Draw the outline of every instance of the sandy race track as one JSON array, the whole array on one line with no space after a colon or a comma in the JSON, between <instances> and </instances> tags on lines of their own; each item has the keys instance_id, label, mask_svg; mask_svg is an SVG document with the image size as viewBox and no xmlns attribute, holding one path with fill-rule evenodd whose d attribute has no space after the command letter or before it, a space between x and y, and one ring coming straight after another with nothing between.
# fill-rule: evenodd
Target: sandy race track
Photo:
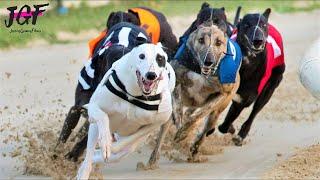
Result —
<instances>
[{"instance_id":1,"label":"sandy race track","mask_svg":"<svg viewBox=\"0 0 320 180\"><path fill-rule=\"evenodd\" d=\"M221 143L221 152L207 157L210 161L203 163L191 163L170 161L162 156L159 169L152 171L136 171L136 163L140 161L147 161L151 152L150 147L144 146L137 152L118 163L102 166L101 171L105 178L229 178L240 178L275 177L275 173L268 173L275 165L291 156L297 149L320 143L320 110L320 103L311 96L300 84L297 73L298 63L311 42L320 36L320 26L319 22L320 10L309 13L285 14L272 14L270 21L277 26L283 35L287 67L284 79L269 103L257 117L244 146L236 147L227 142ZM77 167L72 162L61 161L64 151L53 158L52 149L68 109L72 105L78 73L87 56L87 46L85 42L80 44L58 45L0 51L0 167L0 179L7 178L25 178L29 176L63 178L72 176ZM170 23L174 26L177 36L181 34L195 16L191 16L188 21L187 18L171 18ZM244 120L248 115L248 110L243 112L240 119ZM207 144L217 136L221 139L223 135L217 135L208 139Z\"/></svg>"}]
</instances>

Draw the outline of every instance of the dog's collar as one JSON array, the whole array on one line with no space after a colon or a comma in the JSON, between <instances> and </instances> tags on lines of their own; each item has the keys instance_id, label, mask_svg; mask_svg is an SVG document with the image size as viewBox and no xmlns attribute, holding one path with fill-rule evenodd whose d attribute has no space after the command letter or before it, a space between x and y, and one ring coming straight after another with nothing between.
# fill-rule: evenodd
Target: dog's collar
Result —
<instances>
[{"instance_id":1,"label":"dog's collar","mask_svg":"<svg viewBox=\"0 0 320 180\"><path fill-rule=\"evenodd\" d=\"M152 96L144 97L146 96L134 96L127 92L127 91L124 85L120 80L117 75L115 70L112 70L111 76L116 85L120 90L119 90L116 88L114 86L110 81L110 79L108 79L108 80L105 84L109 91L121 98L143 109L151 111L158 111L161 98L161 94L159 94Z\"/></svg>"}]
</instances>

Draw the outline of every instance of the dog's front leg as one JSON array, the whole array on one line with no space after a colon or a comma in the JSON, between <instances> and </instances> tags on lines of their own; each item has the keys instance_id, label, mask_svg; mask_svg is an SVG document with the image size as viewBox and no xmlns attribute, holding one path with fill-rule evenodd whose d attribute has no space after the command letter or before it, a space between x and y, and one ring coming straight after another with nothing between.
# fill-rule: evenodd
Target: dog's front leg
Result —
<instances>
[{"instance_id":1,"label":"dog's front leg","mask_svg":"<svg viewBox=\"0 0 320 180\"><path fill-rule=\"evenodd\" d=\"M98 105L94 103L90 103L88 106L88 111L89 119L90 123L96 123L98 128L98 135L99 145L101 149L102 155L104 159L108 159L110 157L111 153L112 136L111 135L109 125L109 118L107 114L103 111L102 111Z\"/></svg>"},{"instance_id":2,"label":"dog's front leg","mask_svg":"<svg viewBox=\"0 0 320 180\"><path fill-rule=\"evenodd\" d=\"M175 142L179 142L187 138L191 128L192 128L194 124L195 124L204 118L208 115L218 106L225 101L226 97L226 95L225 94L221 94L219 95L213 99L209 100L200 108L195 109L190 115L183 116L187 119L188 119L184 125L178 130L175 136Z\"/></svg>"},{"instance_id":3,"label":"dog's front leg","mask_svg":"<svg viewBox=\"0 0 320 180\"><path fill-rule=\"evenodd\" d=\"M178 84L173 92L172 105L173 109L172 114L172 119L174 123L177 128L177 129L181 128L183 121L182 123L183 117L183 110L182 97L182 88L180 83L179 86Z\"/></svg>"},{"instance_id":4,"label":"dog's front leg","mask_svg":"<svg viewBox=\"0 0 320 180\"><path fill-rule=\"evenodd\" d=\"M137 163L137 170L149 170L156 169L157 167L158 162L160 155L161 146L169 128L171 124L171 122L169 119L166 123L161 126L160 131L157 138L156 145L151 155L147 165L144 165L143 162L141 162Z\"/></svg>"},{"instance_id":5,"label":"dog's front leg","mask_svg":"<svg viewBox=\"0 0 320 180\"><path fill-rule=\"evenodd\" d=\"M109 163L116 162L127 155L134 151L136 148L142 141L145 137L157 128L159 128L160 124L156 123L157 124L150 124L142 127L135 133L131 135L126 137L122 137L119 141L112 143L111 152L112 152L107 162ZM93 160L94 158L94 162L105 162L101 154L99 149L95 154Z\"/></svg>"},{"instance_id":6,"label":"dog's front leg","mask_svg":"<svg viewBox=\"0 0 320 180\"><path fill-rule=\"evenodd\" d=\"M219 116L218 112L211 112L206 123L204 128L202 132L198 135L196 139L192 145L190 149L191 156L188 160L191 162L200 162L202 161L198 155L198 151L201 145L204 141L205 137L208 136L207 133L214 128Z\"/></svg>"},{"instance_id":7,"label":"dog's front leg","mask_svg":"<svg viewBox=\"0 0 320 180\"><path fill-rule=\"evenodd\" d=\"M96 123L91 123L93 124L90 124L88 135L87 148L85 159L81 165L78 171L77 175L77 179L87 179L89 178L92 167L92 160L94 155L95 147L97 143L98 139L98 127Z\"/></svg>"}]
</instances>

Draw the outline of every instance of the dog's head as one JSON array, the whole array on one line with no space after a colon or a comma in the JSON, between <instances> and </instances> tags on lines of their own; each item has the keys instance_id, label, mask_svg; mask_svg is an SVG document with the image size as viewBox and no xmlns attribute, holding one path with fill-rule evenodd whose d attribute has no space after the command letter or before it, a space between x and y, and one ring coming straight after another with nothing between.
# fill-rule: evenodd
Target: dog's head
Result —
<instances>
[{"instance_id":1,"label":"dog's head","mask_svg":"<svg viewBox=\"0 0 320 180\"><path fill-rule=\"evenodd\" d=\"M148 96L152 94L161 92L163 87L162 86L163 83L159 82L164 79L164 73L166 65L168 59L167 55L162 48L161 42L155 45L150 43L144 43L134 48L130 53L129 62L137 78L138 84L144 96Z\"/></svg>"},{"instance_id":2,"label":"dog's head","mask_svg":"<svg viewBox=\"0 0 320 180\"><path fill-rule=\"evenodd\" d=\"M205 2L202 5L200 10L197 16L196 24L197 26L204 23L205 21L212 20L213 24L219 27L223 32L227 32L227 20L224 7L220 8L211 8L209 4Z\"/></svg>"},{"instance_id":3,"label":"dog's head","mask_svg":"<svg viewBox=\"0 0 320 180\"><path fill-rule=\"evenodd\" d=\"M268 18L270 14L271 10L270 8L267 8L263 14L248 14L244 16L244 17L237 26L238 32L237 38L239 43L250 51L254 53L254 54L262 52L264 50L268 35Z\"/></svg>"},{"instance_id":4,"label":"dog's head","mask_svg":"<svg viewBox=\"0 0 320 180\"><path fill-rule=\"evenodd\" d=\"M116 24L120 23L121 22L126 22L131 23L138 26L140 25L140 21L137 14L133 12L125 12L120 11L116 12L112 12L109 16L106 24L107 28L108 29L109 29Z\"/></svg>"},{"instance_id":5,"label":"dog's head","mask_svg":"<svg viewBox=\"0 0 320 180\"><path fill-rule=\"evenodd\" d=\"M208 75L216 70L220 62L220 60L224 57L227 50L227 35L221 29L209 22L205 22L205 23L200 25L195 31L191 33L188 39L187 46L191 51L194 57L200 66L201 70L201 73L207 76Z\"/></svg>"}]
</instances>

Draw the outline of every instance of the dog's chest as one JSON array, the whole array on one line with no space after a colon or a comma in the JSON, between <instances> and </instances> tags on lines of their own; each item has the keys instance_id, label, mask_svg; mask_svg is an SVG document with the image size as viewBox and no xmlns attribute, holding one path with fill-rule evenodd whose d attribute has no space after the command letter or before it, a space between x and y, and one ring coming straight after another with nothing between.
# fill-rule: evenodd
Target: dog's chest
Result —
<instances>
[{"instance_id":1,"label":"dog's chest","mask_svg":"<svg viewBox=\"0 0 320 180\"><path fill-rule=\"evenodd\" d=\"M166 122L171 114L172 109L171 100L171 96L165 99L160 102L158 111L148 110L143 109L132 104L116 96L109 91L105 91L109 103L105 103L103 106L103 110L108 114L110 125L111 132L116 132L122 136L127 136L132 134L136 132L141 127L149 124L160 123L160 124Z\"/></svg>"},{"instance_id":2,"label":"dog's chest","mask_svg":"<svg viewBox=\"0 0 320 180\"><path fill-rule=\"evenodd\" d=\"M206 102L209 96L220 92L221 88L220 83L217 77L213 77L208 79L203 76L192 71L189 71L184 78L186 78L188 83L181 84L183 85L182 89L186 89L186 91L183 91L183 98L185 102L183 103L189 106L197 106L201 105Z\"/></svg>"}]
</instances>

